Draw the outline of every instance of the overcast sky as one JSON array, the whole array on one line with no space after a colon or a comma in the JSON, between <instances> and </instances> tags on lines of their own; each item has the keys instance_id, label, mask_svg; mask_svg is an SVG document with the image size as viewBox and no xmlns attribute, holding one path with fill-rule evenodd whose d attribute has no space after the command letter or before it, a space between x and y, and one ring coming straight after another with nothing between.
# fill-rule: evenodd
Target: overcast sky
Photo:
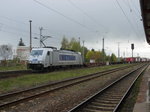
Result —
<instances>
[{"instance_id":1,"label":"overcast sky","mask_svg":"<svg viewBox=\"0 0 150 112\"><path fill-rule=\"evenodd\" d=\"M60 44L62 39L64 35L70 40L74 36L77 40L80 36L81 45L83 40L85 41L85 46L89 49L102 50L102 38L105 38L105 51L109 54L113 52L117 55L118 46L118 42L120 42L120 46L121 56L123 56L123 52L125 52L125 56L131 56L131 43L134 43L135 45L134 55L137 56L138 54L142 57L150 57L150 47L147 43L145 37L143 26L141 19L141 15L140 11L139 0L0 0L0 36L1 40L0 41L0 45L5 44L11 44L15 49L21 37L22 38L26 46L29 46L29 20L32 20L32 37L39 37L39 27L44 27L43 35L47 36L48 35L54 37L49 39L44 43L49 46L54 46L60 49ZM33 47L39 46L39 40L33 39Z\"/></svg>"}]
</instances>

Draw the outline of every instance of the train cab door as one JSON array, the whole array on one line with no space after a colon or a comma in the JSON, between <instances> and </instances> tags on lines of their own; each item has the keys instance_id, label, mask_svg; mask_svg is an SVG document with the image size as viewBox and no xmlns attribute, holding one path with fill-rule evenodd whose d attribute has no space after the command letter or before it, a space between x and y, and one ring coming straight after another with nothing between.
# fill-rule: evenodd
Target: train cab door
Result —
<instances>
[{"instance_id":1,"label":"train cab door","mask_svg":"<svg viewBox=\"0 0 150 112\"><path fill-rule=\"evenodd\" d=\"M50 67L51 60L50 56L51 58L50 54L50 51L47 51L45 63L47 68L49 65Z\"/></svg>"},{"instance_id":2,"label":"train cab door","mask_svg":"<svg viewBox=\"0 0 150 112\"><path fill-rule=\"evenodd\" d=\"M49 63L51 67L53 63L53 52L50 52L49 50L50 55L49 56Z\"/></svg>"}]
</instances>

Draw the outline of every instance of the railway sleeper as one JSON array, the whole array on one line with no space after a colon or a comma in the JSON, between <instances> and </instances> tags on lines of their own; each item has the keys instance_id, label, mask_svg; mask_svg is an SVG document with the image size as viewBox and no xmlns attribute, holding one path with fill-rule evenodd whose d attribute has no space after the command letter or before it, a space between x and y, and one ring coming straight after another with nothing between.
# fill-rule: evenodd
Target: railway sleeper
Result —
<instances>
[{"instance_id":1,"label":"railway sleeper","mask_svg":"<svg viewBox=\"0 0 150 112\"><path fill-rule=\"evenodd\" d=\"M116 106L116 104L106 103L93 102L92 101L91 105L104 106Z\"/></svg>"},{"instance_id":2,"label":"railway sleeper","mask_svg":"<svg viewBox=\"0 0 150 112\"><path fill-rule=\"evenodd\" d=\"M97 98L97 100L101 100L113 102L117 102L121 99L119 98L120 99L112 98L106 99L104 98Z\"/></svg>"},{"instance_id":3,"label":"railway sleeper","mask_svg":"<svg viewBox=\"0 0 150 112\"><path fill-rule=\"evenodd\" d=\"M111 95L113 97L122 97L122 94L111 93L107 93L103 95L105 97L109 97Z\"/></svg>"},{"instance_id":4,"label":"railway sleeper","mask_svg":"<svg viewBox=\"0 0 150 112\"><path fill-rule=\"evenodd\" d=\"M114 109L114 107L103 107L90 105L85 108L89 109L95 111L95 110L98 111L111 111L112 112Z\"/></svg>"},{"instance_id":5,"label":"railway sleeper","mask_svg":"<svg viewBox=\"0 0 150 112\"><path fill-rule=\"evenodd\" d=\"M111 111L107 111L105 110L106 111L100 110L94 110L88 109L84 109L81 111L78 112L109 112Z\"/></svg>"},{"instance_id":6,"label":"railway sleeper","mask_svg":"<svg viewBox=\"0 0 150 112\"><path fill-rule=\"evenodd\" d=\"M104 107L104 108L107 107L111 107L109 108L114 107L115 107L115 105L109 104L104 104L106 105L101 104L97 104L91 103L91 106Z\"/></svg>"},{"instance_id":7,"label":"railway sleeper","mask_svg":"<svg viewBox=\"0 0 150 112\"><path fill-rule=\"evenodd\" d=\"M102 98L102 100L107 99L119 99L123 97L121 96L102 96L101 100Z\"/></svg>"},{"instance_id":8,"label":"railway sleeper","mask_svg":"<svg viewBox=\"0 0 150 112\"><path fill-rule=\"evenodd\" d=\"M108 104L117 104L119 102L117 101L113 101L115 102L103 100L96 100L96 102Z\"/></svg>"},{"instance_id":9,"label":"railway sleeper","mask_svg":"<svg viewBox=\"0 0 150 112\"><path fill-rule=\"evenodd\" d=\"M77 112L97 112L94 110L88 109L84 109L80 111ZM101 111L96 111L99 112Z\"/></svg>"}]
</instances>

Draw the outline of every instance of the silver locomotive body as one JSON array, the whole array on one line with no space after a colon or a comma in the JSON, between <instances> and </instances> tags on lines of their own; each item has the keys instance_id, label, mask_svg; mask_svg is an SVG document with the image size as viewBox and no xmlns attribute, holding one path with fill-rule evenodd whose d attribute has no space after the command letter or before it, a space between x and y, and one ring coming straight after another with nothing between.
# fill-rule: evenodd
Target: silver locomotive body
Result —
<instances>
[{"instance_id":1,"label":"silver locomotive body","mask_svg":"<svg viewBox=\"0 0 150 112\"><path fill-rule=\"evenodd\" d=\"M66 50L54 50L50 48L33 48L30 55L27 66L28 66L29 69L40 70L48 68L60 67L67 66L72 66L83 65L82 57L80 53L75 52Z\"/></svg>"}]
</instances>

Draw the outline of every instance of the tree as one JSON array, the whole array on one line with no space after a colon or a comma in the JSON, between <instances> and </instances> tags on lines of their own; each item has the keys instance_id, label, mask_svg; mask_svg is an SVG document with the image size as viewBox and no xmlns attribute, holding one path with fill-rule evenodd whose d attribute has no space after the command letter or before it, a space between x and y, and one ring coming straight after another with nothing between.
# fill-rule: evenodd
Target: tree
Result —
<instances>
[{"instance_id":1,"label":"tree","mask_svg":"<svg viewBox=\"0 0 150 112\"><path fill-rule=\"evenodd\" d=\"M10 45L1 45L0 48L0 58L1 56L3 60L7 60L11 58L13 53L12 50L12 46Z\"/></svg>"},{"instance_id":2,"label":"tree","mask_svg":"<svg viewBox=\"0 0 150 112\"><path fill-rule=\"evenodd\" d=\"M21 37L18 45L19 46L25 46L24 42L23 41Z\"/></svg>"},{"instance_id":3,"label":"tree","mask_svg":"<svg viewBox=\"0 0 150 112\"><path fill-rule=\"evenodd\" d=\"M107 56L104 50L103 52L102 50L101 55L100 61L105 62L106 60L106 56Z\"/></svg>"},{"instance_id":4,"label":"tree","mask_svg":"<svg viewBox=\"0 0 150 112\"><path fill-rule=\"evenodd\" d=\"M86 57L88 61L91 59L95 60L95 62L100 62L101 52L100 51L96 51L92 49L92 50L87 52Z\"/></svg>"},{"instance_id":5,"label":"tree","mask_svg":"<svg viewBox=\"0 0 150 112\"><path fill-rule=\"evenodd\" d=\"M83 57L83 46L81 46L80 42L74 38L72 38L69 42L68 39L64 36L61 42L61 49L66 49L73 50L77 52L81 52L81 53ZM88 51L88 50L84 45L84 57L86 57L86 55ZM85 61L87 61L87 58L85 58Z\"/></svg>"},{"instance_id":6,"label":"tree","mask_svg":"<svg viewBox=\"0 0 150 112\"><path fill-rule=\"evenodd\" d=\"M92 51L88 51L86 55L86 58L89 62L90 59L94 59L94 52Z\"/></svg>"},{"instance_id":7,"label":"tree","mask_svg":"<svg viewBox=\"0 0 150 112\"><path fill-rule=\"evenodd\" d=\"M101 54L101 52L99 51L95 51L94 55L95 59L96 62L100 62Z\"/></svg>"},{"instance_id":8,"label":"tree","mask_svg":"<svg viewBox=\"0 0 150 112\"><path fill-rule=\"evenodd\" d=\"M111 62L116 62L117 60L117 58L114 53L112 53L110 59Z\"/></svg>"},{"instance_id":9,"label":"tree","mask_svg":"<svg viewBox=\"0 0 150 112\"><path fill-rule=\"evenodd\" d=\"M64 36L61 42L61 49L69 49L69 43L68 39Z\"/></svg>"},{"instance_id":10,"label":"tree","mask_svg":"<svg viewBox=\"0 0 150 112\"><path fill-rule=\"evenodd\" d=\"M81 47L79 42L74 38L72 38L69 45L70 45L70 49L76 51L77 52L81 52Z\"/></svg>"},{"instance_id":11,"label":"tree","mask_svg":"<svg viewBox=\"0 0 150 112\"><path fill-rule=\"evenodd\" d=\"M109 55L106 56L106 61L107 61L111 62L110 61L111 56Z\"/></svg>"},{"instance_id":12,"label":"tree","mask_svg":"<svg viewBox=\"0 0 150 112\"><path fill-rule=\"evenodd\" d=\"M93 51L94 53L95 49L94 51L93 47L91 51Z\"/></svg>"}]
</instances>

